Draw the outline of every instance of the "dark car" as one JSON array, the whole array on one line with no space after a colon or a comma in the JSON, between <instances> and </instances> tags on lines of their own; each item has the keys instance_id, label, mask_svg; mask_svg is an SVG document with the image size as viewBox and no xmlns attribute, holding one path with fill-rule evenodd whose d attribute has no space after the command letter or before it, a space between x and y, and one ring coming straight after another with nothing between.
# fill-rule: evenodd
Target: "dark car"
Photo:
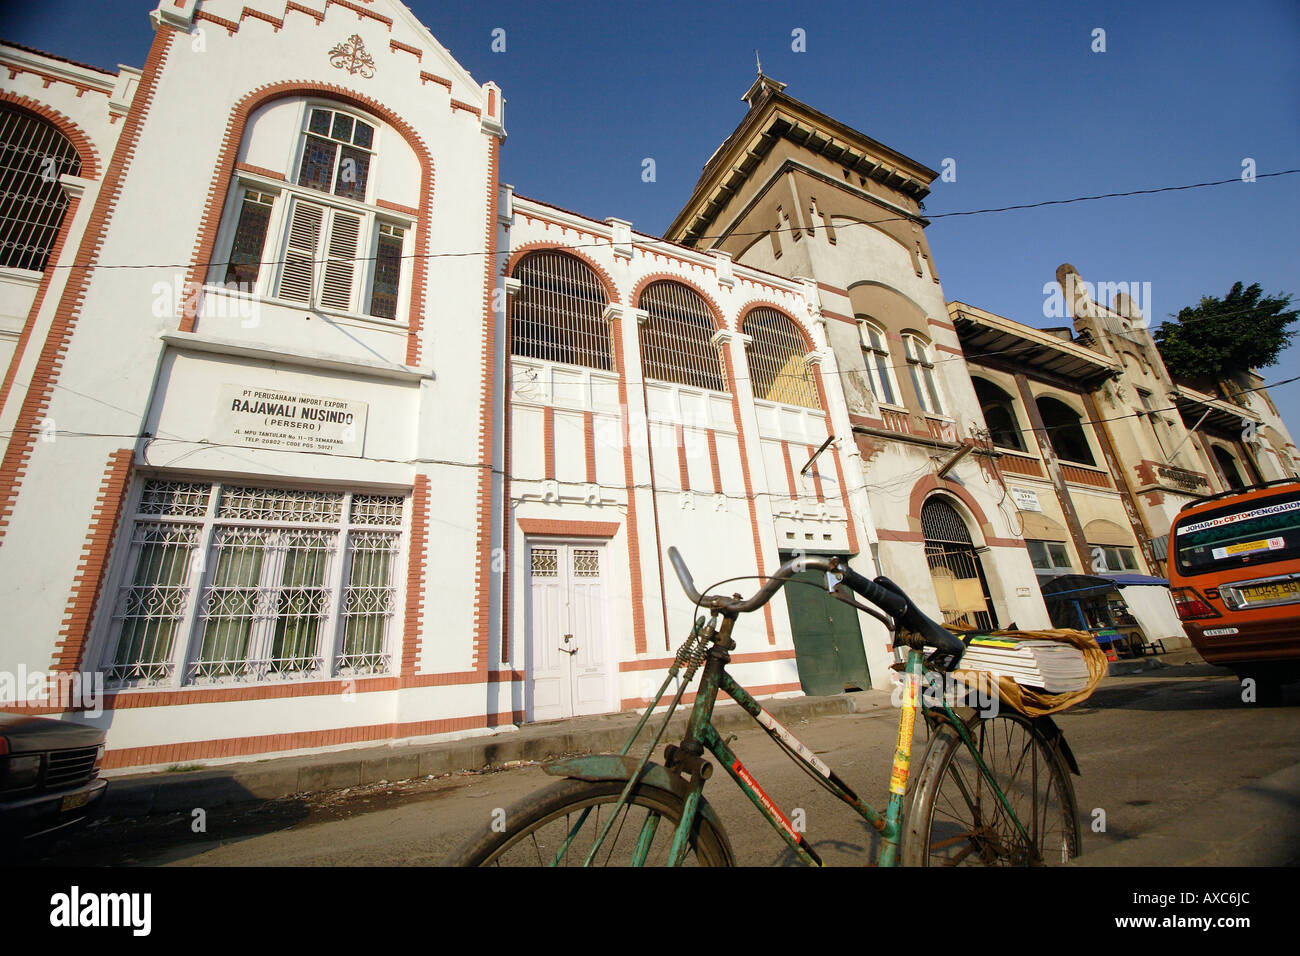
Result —
<instances>
[{"instance_id":1,"label":"dark car","mask_svg":"<svg viewBox=\"0 0 1300 956\"><path fill-rule=\"evenodd\" d=\"M46 844L87 820L107 789L107 781L99 777L105 746L105 731L80 724L32 716L0 713L0 859Z\"/></svg>"}]
</instances>

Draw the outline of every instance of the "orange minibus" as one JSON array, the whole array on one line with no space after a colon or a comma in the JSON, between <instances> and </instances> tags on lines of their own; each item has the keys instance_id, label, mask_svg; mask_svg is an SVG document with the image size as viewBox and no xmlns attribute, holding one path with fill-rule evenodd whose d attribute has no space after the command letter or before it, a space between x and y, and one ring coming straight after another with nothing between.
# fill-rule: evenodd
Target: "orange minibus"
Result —
<instances>
[{"instance_id":1,"label":"orange minibus","mask_svg":"<svg viewBox=\"0 0 1300 956\"><path fill-rule=\"evenodd\" d=\"M1172 523L1167 557L1168 577L1174 604L1189 637L1205 661L1230 668L1240 676L1254 678L1260 702L1277 700L1281 685L1300 678L1300 481L1291 477L1213 496L1185 505Z\"/></svg>"}]
</instances>

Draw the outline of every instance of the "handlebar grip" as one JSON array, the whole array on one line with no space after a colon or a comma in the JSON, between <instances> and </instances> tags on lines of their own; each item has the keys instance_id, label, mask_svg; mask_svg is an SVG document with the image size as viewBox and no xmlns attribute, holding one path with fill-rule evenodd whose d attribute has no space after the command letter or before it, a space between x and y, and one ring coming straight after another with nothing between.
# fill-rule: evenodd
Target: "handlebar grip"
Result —
<instances>
[{"instance_id":1,"label":"handlebar grip","mask_svg":"<svg viewBox=\"0 0 1300 956\"><path fill-rule=\"evenodd\" d=\"M924 643L934 647L936 651L929 659L930 666L938 670L951 671L963 656L966 646L959 638L921 612L899 586L886 577L880 575L872 582L844 565L844 583L853 590L882 608L894 618L901 629L918 635Z\"/></svg>"}]
</instances>

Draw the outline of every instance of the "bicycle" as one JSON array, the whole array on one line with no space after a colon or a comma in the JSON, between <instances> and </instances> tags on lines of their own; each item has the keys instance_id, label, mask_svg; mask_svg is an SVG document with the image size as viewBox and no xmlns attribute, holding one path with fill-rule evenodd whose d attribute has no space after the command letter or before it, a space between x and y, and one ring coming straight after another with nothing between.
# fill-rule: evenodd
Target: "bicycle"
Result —
<instances>
[{"instance_id":1,"label":"bicycle","mask_svg":"<svg viewBox=\"0 0 1300 956\"><path fill-rule=\"evenodd\" d=\"M804 557L785 562L751 598L700 595L680 554L672 547L668 553L686 594L710 615L698 617L657 692L619 754L589 755L554 762L543 769L564 779L507 809L504 825L470 837L446 862L450 865L668 864L735 865L734 853L722 823L701 792L714 767L703 755L711 753L801 862L822 865L805 836L773 802L712 725L712 713L719 691L734 699L792 760L881 834L878 865L1037 865L1067 861L1079 853L1078 814L1070 774L1080 771L1064 737L1050 717L1029 717L1009 711L992 714L941 694L935 707L922 698L920 681L948 674L960 660L967 644L920 612L903 590L883 576L870 581L835 557ZM908 648L903 674L904 691L886 809L883 814L861 799L836 773L766 711L726 672L737 617L762 607L799 569L825 572L827 590L838 599L882 621ZM663 764L650 761L685 690L702 666L700 684L681 743L666 745ZM678 688L646 753L639 759L628 754L671 684L680 677ZM931 735L918 774L907 787L917 707ZM877 606L860 604L850 592Z\"/></svg>"}]
</instances>

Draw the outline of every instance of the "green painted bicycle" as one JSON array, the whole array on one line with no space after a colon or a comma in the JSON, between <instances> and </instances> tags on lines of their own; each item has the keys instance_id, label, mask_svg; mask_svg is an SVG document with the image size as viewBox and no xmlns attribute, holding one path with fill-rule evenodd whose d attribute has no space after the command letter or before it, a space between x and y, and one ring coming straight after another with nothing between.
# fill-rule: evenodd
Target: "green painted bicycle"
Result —
<instances>
[{"instance_id":1,"label":"green painted bicycle","mask_svg":"<svg viewBox=\"0 0 1300 956\"><path fill-rule=\"evenodd\" d=\"M670 547L669 554L686 594L709 615L701 615L621 753L577 757L548 765L545 772L563 779L506 810L504 825L472 836L447 862L467 866L646 865L736 865L725 829L701 791L714 770L704 752L712 754L801 862L822 865L808 839L773 802L712 725L712 712L720 691L734 699L797 764L880 833L878 865L1040 865L1061 863L1079 854L1080 834L1071 774L1080 772L1065 739L1051 718L970 706L970 698L943 692L921 694L922 682L935 689L962 658L964 643L920 612L899 586L881 576L869 581L835 557L803 557L783 564L752 597L699 595L679 553ZM829 767L779 723L727 673L737 617L762 607L797 571L825 572L827 589L840 600L881 620L908 647L896 747L884 813L867 804ZM664 749L662 764L650 760L686 688L700 671L700 682L684 736ZM639 757L629 755L652 714L675 680L679 686L647 750ZM920 768L908 784L917 709L930 734Z\"/></svg>"}]
</instances>

